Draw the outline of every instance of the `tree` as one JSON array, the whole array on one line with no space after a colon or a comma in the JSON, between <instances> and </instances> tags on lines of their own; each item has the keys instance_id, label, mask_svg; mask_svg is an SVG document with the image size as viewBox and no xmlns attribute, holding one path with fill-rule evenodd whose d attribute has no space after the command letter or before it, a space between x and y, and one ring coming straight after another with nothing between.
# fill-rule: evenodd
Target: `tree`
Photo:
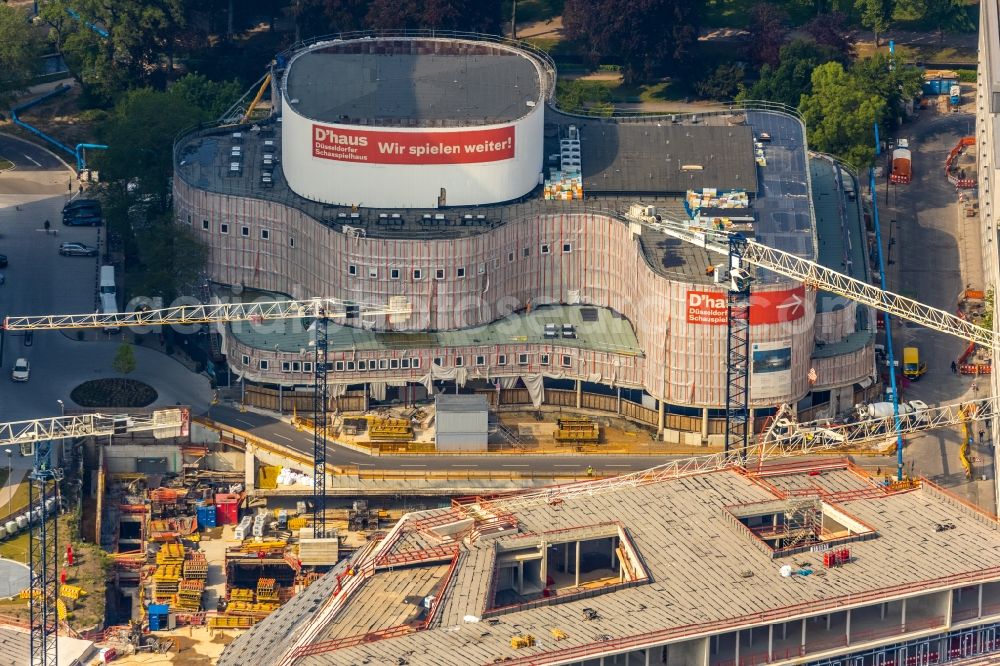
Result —
<instances>
[{"instance_id":1,"label":"tree","mask_svg":"<svg viewBox=\"0 0 1000 666\"><path fill-rule=\"evenodd\" d=\"M934 26L940 42L943 42L945 31L953 32L974 31L976 26L974 21L969 17L967 4L956 0L924 0L924 10L923 15L925 25Z\"/></svg>"},{"instance_id":2,"label":"tree","mask_svg":"<svg viewBox=\"0 0 1000 666\"><path fill-rule=\"evenodd\" d=\"M880 44L880 36L887 32L890 25L894 8L895 0L855 0L855 8L860 14L861 24L873 31L876 48Z\"/></svg>"},{"instance_id":3,"label":"tree","mask_svg":"<svg viewBox=\"0 0 1000 666\"><path fill-rule=\"evenodd\" d=\"M810 147L823 152L831 153L858 168L870 165L874 159L873 125L884 114L885 100L858 87L857 82L838 62L829 62L817 67L811 75L812 93L801 98L800 110L807 127Z\"/></svg>"},{"instance_id":4,"label":"tree","mask_svg":"<svg viewBox=\"0 0 1000 666\"><path fill-rule=\"evenodd\" d=\"M564 28L568 37L581 45L582 55L592 64L596 65L605 59L611 58L622 63L625 82L630 84L641 78L649 78L657 67L676 70L690 61L692 48L697 40L698 22L703 5L695 0L566 0L563 15Z\"/></svg>"},{"instance_id":5,"label":"tree","mask_svg":"<svg viewBox=\"0 0 1000 666\"><path fill-rule=\"evenodd\" d=\"M833 49L839 54L839 60L846 62L851 54L851 43L846 26L847 22L845 14L838 12L818 15L803 26L806 33L819 45Z\"/></svg>"},{"instance_id":6,"label":"tree","mask_svg":"<svg viewBox=\"0 0 1000 666\"><path fill-rule=\"evenodd\" d=\"M166 304L182 294L189 293L200 284L204 267L208 256L208 249L188 227L176 223L172 210L149 219L146 226L136 231L137 257L127 267L132 295L161 296Z\"/></svg>"},{"instance_id":7,"label":"tree","mask_svg":"<svg viewBox=\"0 0 1000 666\"><path fill-rule=\"evenodd\" d=\"M131 344L126 343L122 343L119 347L113 360L112 365L113 369L118 373L124 375L134 372L137 364Z\"/></svg>"},{"instance_id":8,"label":"tree","mask_svg":"<svg viewBox=\"0 0 1000 666\"><path fill-rule=\"evenodd\" d=\"M0 78L0 102L6 106L17 94L26 90L28 81L36 72L41 43L34 30L28 26L28 16L25 11L5 5L0 5Z\"/></svg>"},{"instance_id":9,"label":"tree","mask_svg":"<svg viewBox=\"0 0 1000 666\"><path fill-rule=\"evenodd\" d=\"M855 81L858 89L879 96L885 103L882 114L878 119L888 129L892 129L904 115L906 102L915 99L921 92L923 80L923 72L917 67L895 61L883 53L877 53L871 56L855 62L851 67L850 74Z\"/></svg>"},{"instance_id":10,"label":"tree","mask_svg":"<svg viewBox=\"0 0 1000 666\"><path fill-rule=\"evenodd\" d=\"M324 12L331 24L332 29L336 32L344 32L364 29L367 25L365 21L369 8L370 0L325 0Z\"/></svg>"},{"instance_id":11,"label":"tree","mask_svg":"<svg viewBox=\"0 0 1000 666\"><path fill-rule=\"evenodd\" d=\"M812 90L811 76L814 69L824 63L838 60L839 54L832 49L807 40L800 39L790 42L781 48L778 67L764 66L757 81L745 92L739 96L744 99L778 101L790 107L798 107L802 95L808 95Z\"/></svg>"},{"instance_id":12,"label":"tree","mask_svg":"<svg viewBox=\"0 0 1000 666\"><path fill-rule=\"evenodd\" d=\"M759 2L750 9L750 17L749 38L746 45L747 54L752 62L759 65L768 64L775 67L778 63L780 50L785 41L788 31L788 14L782 9L775 5L768 2Z\"/></svg>"},{"instance_id":13,"label":"tree","mask_svg":"<svg viewBox=\"0 0 1000 666\"><path fill-rule=\"evenodd\" d=\"M740 90L745 77L745 72L742 65L734 63L723 63L709 76L698 80L695 84L695 88L699 95L705 98L725 101L732 100Z\"/></svg>"},{"instance_id":14,"label":"tree","mask_svg":"<svg viewBox=\"0 0 1000 666\"><path fill-rule=\"evenodd\" d=\"M366 16L367 25L373 29L403 29L426 28L478 32L495 34L501 31L501 5L499 0L373 0ZM338 0L337 5L351 4L342 0Z\"/></svg>"}]
</instances>

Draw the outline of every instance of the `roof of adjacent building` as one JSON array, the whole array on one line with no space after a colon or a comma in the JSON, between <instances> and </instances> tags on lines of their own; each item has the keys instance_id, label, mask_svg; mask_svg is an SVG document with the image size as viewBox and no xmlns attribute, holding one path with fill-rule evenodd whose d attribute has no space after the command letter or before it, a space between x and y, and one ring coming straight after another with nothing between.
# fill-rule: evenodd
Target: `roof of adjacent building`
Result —
<instances>
[{"instance_id":1,"label":"roof of adjacent building","mask_svg":"<svg viewBox=\"0 0 1000 666\"><path fill-rule=\"evenodd\" d=\"M515 120L527 114L540 101L541 81L535 62L527 55L485 44L478 48L472 43L462 43L465 48L448 49L450 43L430 40L365 40L337 44L308 51L293 59L286 74L287 98L298 113L312 119L331 123L419 127L496 124ZM358 50L359 45L369 52L344 52L349 49Z\"/></svg>"},{"instance_id":2,"label":"roof of adjacent building","mask_svg":"<svg viewBox=\"0 0 1000 666\"><path fill-rule=\"evenodd\" d=\"M488 404L485 396L477 394L473 395L459 394L437 394L435 397L435 408L438 413L444 412L455 413L478 413L487 411Z\"/></svg>"},{"instance_id":3,"label":"roof of adjacent building","mask_svg":"<svg viewBox=\"0 0 1000 666\"><path fill-rule=\"evenodd\" d=\"M660 120L648 122L608 123L590 121L581 124L581 162L584 191L592 193L683 194L688 190L712 187L722 190L741 189L755 195L758 189L757 172L753 149L753 130L745 125L716 126L686 125Z\"/></svg>"},{"instance_id":4,"label":"roof of adjacent building","mask_svg":"<svg viewBox=\"0 0 1000 666\"><path fill-rule=\"evenodd\" d=\"M30 634L26 628L0 625L0 666L24 666L31 663L30 652ZM57 647L59 663L65 666L80 666L90 664L92 659L96 656L97 651L92 641L73 638L65 635L59 635Z\"/></svg>"},{"instance_id":5,"label":"roof of adjacent building","mask_svg":"<svg viewBox=\"0 0 1000 666\"><path fill-rule=\"evenodd\" d=\"M479 504L464 514L452 508L408 514L384 547L390 557L458 548L436 615L424 631L403 626L395 637L347 641L342 649L318 650L297 660L297 666L332 666L345 663L397 664L402 657L412 666L487 664L506 658L532 658L536 664L565 650L598 650L607 640L627 639L633 647L659 644L708 631L724 623L729 627L759 625L765 612L769 621L931 590L1000 579L1000 532L996 520L964 504L929 483L903 490L891 490L844 462L827 461L812 469L809 462L751 474L727 470L607 489L605 482L542 493L535 502ZM568 530L599 536L606 525L616 524L631 540L649 579L566 600L544 595L538 602L483 615L490 606L497 553L535 542L545 543ZM808 495L875 532L848 544L853 558L843 567L824 568L821 553L802 549L789 556L773 556L736 523L728 507L758 503L778 506L780 499ZM455 542L419 526L440 516L453 520L506 509L516 518L516 532ZM298 639L295 635L279 637L272 628L261 624L227 649L219 665L246 663L257 654L247 652L250 645L281 643L287 653ZM935 609L930 604L911 607L914 622L931 620ZM524 634L540 637L534 647L512 648L511 637ZM783 565L812 569L817 575L781 576ZM414 568L420 581L438 574L428 566ZM553 626L566 632L563 641L547 640ZM347 608L364 603L364 594L348 597ZM368 579L361 591L371 595L377 576ZM271 616L303 612L287 605ZM585 608L597 611L594 619L582 620Z\"/></svg>"}]
</instances>

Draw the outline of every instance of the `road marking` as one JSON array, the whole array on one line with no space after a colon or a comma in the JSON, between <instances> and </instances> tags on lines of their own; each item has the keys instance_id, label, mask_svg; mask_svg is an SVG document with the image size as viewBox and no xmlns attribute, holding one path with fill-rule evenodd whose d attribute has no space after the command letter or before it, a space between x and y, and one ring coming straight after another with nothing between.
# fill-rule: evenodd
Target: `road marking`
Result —
<instances>
[{"instance_id":1,"label":"road marking","mask_svg":"<svg viewBox=\"0 0 1000 666\"><path fill-rule=\"evenodd\" d=\"M510 464L504 464L506 465L502 465L502 467L530 467L530 465L524 464L525 465L516 464L518 465Z\"/></svg>"},{"instance_id":2,"label":"road marking","mask_svg":"<svg viewBox=\"0 0 1000 666\"><path fill-rule=\"evenodd\" d=\"M455 467L476 467L479 465L473 464L453 464L450 466Z\"/></svg>"},{"instance_id":3,"label":"road marking","mask_svg":"<svg viewBox=\"0 0 1000 666\"><path fill-rule=\"evenodd\" d=\"M574 468L579 467L582 465L574 464L554 464L553 467L572 467Z\"/></svg>"},{"instance_id":4,"label":"road marking","mask_svg":"<svg viewBox=\"0 0 1000 666\"><path fill-rule=\"evenodd\" d=\"M273 433L272 437L275 437L283 439L287 441L293 441L292 438L280 434L274 433Z\"/></svg>"},{"instance_id":5,"label":"road marking","mask_svg":"<svg viewBox=\"0 0 1000 666\"><path fill-rule=\"evenodd\" d=\"M608 467L616 467L625 468L625 467L629 468L633 466L634 465L627 464L629 465L623 464L609 464L603 466Z\"/></svg>"},{"instance_id":6,"label":"road marking","mask_svg":"<svg viewBox=\"0 0 1000 666\"><path fill-rule=\"evenodd\" d=\"M244 424L248 426L254 427L254 424L248 421L242 419L234 418L233 420Z\"/></svg>"},{"instance_id":7,"label":"road marking","mask_svg":"<svg viewBox=\"0 0 1000 666\"><path fill-rule=\"evenodd\" d=\"M24 157L36 165L36 166L41 167L42 165L38 162L29 156L25 154L23 154Z\"/></svg>"},{"instance_id":8,"label":"road marking","mask_svg":"<svg viewBox=\"0 0 1000 666\"><path fill-rule=\"evenodd\" d=\"M399 466L402 467L425 467L428 465L420 464L403 464Z\"/></svg>"}]
</instances>

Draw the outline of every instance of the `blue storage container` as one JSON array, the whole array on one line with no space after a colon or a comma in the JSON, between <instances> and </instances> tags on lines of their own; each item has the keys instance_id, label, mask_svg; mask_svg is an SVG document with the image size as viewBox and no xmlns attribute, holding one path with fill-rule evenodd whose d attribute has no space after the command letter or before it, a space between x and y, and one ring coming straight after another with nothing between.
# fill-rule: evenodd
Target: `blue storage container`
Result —
<instances>
[{"instance_id":1,"label":"blue storage container","mask_svg":"<svg viewBox=\"0 0 1000 666\"><path fill-rule=\"evenodd\" d=\"M169 614L169 604L150 604L148 607L148 614L152 616L153 615L165 615Z\"/></svg>"},{"instance_id":2,"label":"blue storage container","mask_svg":"<svg viewBox=\"0 0 1000 666\"><path fill-rule=\"evenodd\" d=\"M199 507L196 509L197 513L198 524L202 527L209 528L213 528L217 526L216 508L213 504L208 506Z\"/></svg>"}]
</instances>

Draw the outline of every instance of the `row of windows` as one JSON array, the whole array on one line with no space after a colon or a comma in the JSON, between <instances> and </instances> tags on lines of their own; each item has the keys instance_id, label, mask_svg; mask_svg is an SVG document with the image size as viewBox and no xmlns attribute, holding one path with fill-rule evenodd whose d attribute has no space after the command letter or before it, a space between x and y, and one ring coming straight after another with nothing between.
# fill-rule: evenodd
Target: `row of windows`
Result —
<instances>
[{"instance_id":1,"label":"row of windows","mask_svg":"<svg viewBox=\"0 0 1000 666\"><path fill-rule=\"evenodd\" d=\"M328 369L339 372L418 369L422 366L420 358L372 359L353 361L338 361L328 364ZM298 372L309 373L313 372L313 362L281 361L281 372ZM530 364L530 353L519 353L517 357L517 365L526 366ZM475 367L485 367L488 359L485 355L475 355ZM544 353L539 355L539 365L550 366L550 354ZM561 367L571 367L572 359L571 355L561 355ZM496 356L496 366L507 366L507 357L504 353ZM259 370L269 370L269 359L259 359L258 364ZM454 367L461 367L465 365L463 356L455 356L453 360ZM445 357L435 357L432 363L443 368L445 364ZM250 366L251 360L250 355L242 355L243 366Z\"/></svg>"},{"instance_id":2,"label":"row of windows","mask_svg":"<svg viewBox=\"0 0 1000 666\"><path fill-rule=\"evenodd\" d=\"M466 266L455 267L455 278L460 279L465 278L467 274ZM401 276L401 268L389 268L389 279L398 280ZM434 279L443 281L446 277L446 269L440 268L434 270ZM377 279L379 274L378 267L368 267L367 272L368 279ZM423 269L413 268L411 274L413 280L421 280L424 276ZM354 277L359 275L358 265L350 264L347 268L348 275ZM541 249L541 254L551 254L550 244L542 244ZM572 243L563 243L563 253L572 253ZM479 263L478 268L478 274L484 274L486 270L486 263ZM493 258L494 269L498 269L500 265L500 258ZM515 259L515 253L511 251L508 255L508 261L512 263ZM523 248L523 257L530 257L530 248Z\"/></svg>"},{"instance_id":3,"label":"row of windows","mask_svg":"<svg viewBox=\"0 0 1000 666\"><path fill-rule=\"evenodd\" d=\"M270 240L270 230L262 227L259 231L259 238L262 240ZM223 222L219 224L219 232L222 234L229 234L230 224ZM247 238L251 235L249 226L244 225L240 227L240 236ZM209 220L203 218L202 223L202 229L209 232L211 226ZM295 242L293 237L288 237L288 243L290 247L295 247Z\"/></svg>"}]
</instances>

